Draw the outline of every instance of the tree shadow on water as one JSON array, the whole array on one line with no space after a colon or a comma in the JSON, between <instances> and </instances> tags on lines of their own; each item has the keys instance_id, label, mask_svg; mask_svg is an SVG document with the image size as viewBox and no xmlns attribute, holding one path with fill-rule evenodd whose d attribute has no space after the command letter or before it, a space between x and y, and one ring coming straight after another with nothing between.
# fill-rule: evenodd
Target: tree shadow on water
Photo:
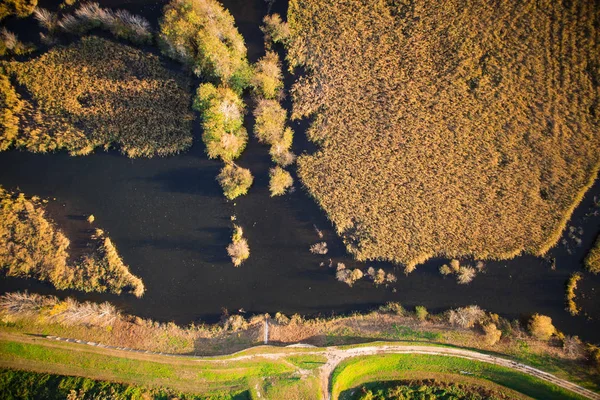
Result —
<instances>
[{"instance_id":1,"label":"tree shadow on water","mask_svg":"<svg viewBox=\"0 0 600 400\"><path fill-rule=\"evenodd\" d=\"M218 167L207 167L201 168L185 167L158 174L147 180L153 181L162 185L164 191L169 192L201 195L215 197L222 197L222 191L215 179L219 172Z\"/></svg>"}]
</instances>

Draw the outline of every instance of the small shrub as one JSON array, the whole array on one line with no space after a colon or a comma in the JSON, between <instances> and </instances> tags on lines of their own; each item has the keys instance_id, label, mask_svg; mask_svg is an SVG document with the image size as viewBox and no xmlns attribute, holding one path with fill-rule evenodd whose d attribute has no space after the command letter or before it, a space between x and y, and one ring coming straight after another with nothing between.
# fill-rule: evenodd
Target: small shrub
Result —
<instances>
[{"instance_id":1,"label":"small shrub","mask_svg":"<svg viewBox=\"0 0 600 400\"><path fill-rule=\"evenodd\" d=\"M385 278L386 282L391 283L393 283L397 281L397 277L392 273L387 273Z\"/></svg>"},{"instance_id":2,"label":"small shrub","mask_svg":"<svg viewBox=\"0 0 600 400\"><path fill-rule=\"evenodd\" d=\"M459 272L460 264L459 260L455 259L452 259L449 264L450 265L450 269L455 273L457 273Z\"/></svg>"},{"instance_id":3,"label":"small shrub","mask_svg":"<svg viewBox=\"0 0 600 400\"><path fill-rule=\"evenodd\" d=\"M267 51L266 55L258 60L254 67L254 73L251 82L251 84L257 97L267 99L276 99L281 98L283 86L283 77L281 69L281 65L277 53L271 51Z\"/></svg>"},{"instance_id":4,"label":"small shrub","mask_svg":"<svg viewBox=\"0 0 600 400\"><path fill-rule=\"evenodd\" d=\"M327 244L326 242L318 242L320 243L313 244L310 248L310 252L313 254L325 255L328 251Z\"/></svg>"},{"instance_id":5,"label":"small shrub","mask_svg":"<svg viewBox=\"0 0 600 400\"><path fill-rule=\"evenodd\" d=\"M289 318L284 314L280 312L277 312L274 319L280 325L288 325L290 322L290 318Z\"/></svg>"},{"instance_id":6,"label":"small shrub","mask_svg":"<svg viewBox=\"0 0 600 400\"><path fill-rule=\"evenodd\" d=\"M90 214L87 219L87 222L91 224L95 221L95 218L93 214Z\"/></svg>"},{"instance_id":7,"label":"small shrub","mask_svg":"<svg viewBox=\"0 0 600 400\"><path fill-rule=\"evenodd\" d=\"M243 236L243 231L240 226L234 225L234 232L232 236L232 243L228 245L227 250L228 255L230 256L235 267L239 267L245 260L249 258L250 254L249 246L247 240Z\"/></svg>"},{"instance_id":8,"label":"small shrub","mask_svg":"<svg viewBox=\"0 0 600 400\"><path fill-rule=\"evenodd\" d=\"M35 46L31 44L25 44L18 40L17 35L12 32L8 31L5 27L0 30L0 57L8 54L13 55L24 55L30 53L35 50Z\"/></svg>"},{"instance_id":9,"label":"small shrub","mask_svg":"<svg viewBox=\"0 0 600 400\"><path fill-rule=\"evenodd\" d=\"M278 166L270 169L269 177L270 176L269 186L270 194L271 197L285 194L288 189L293 186L293 179L290 173L282 168Z\"/></svg>"},{"instance_id":10,"label":"small shrub","mask_svg":"<svg viewBox=\"0 0 600 400\"><path fill-rule=\"evenodd\" d=\"M289 40L290 34L290 30L288 24L282 20L279 14L272 14L264 17L263 22L264 26L261 26L261 29L264 34L266 43L272 42L273 43L278 43L287 44Z\"/></svg>"},{"instance_id":11,"label":"small shrub","mask_svg":"<svg viewBox=\"0 0 600 400\"><path fill-rule=\"evenodd\" d=\"M242 168L233 163L230 163L223 167L217 178L217 179L221 186L224 194L227 199L232 200L242 195L246 194L253 183L253 177L249 169Z\"/></svg>"},{"instance_id":12,"label":"small shrub","mask_svg":"<svg viewBox=\"0 0 600 400\"><path fill-rule=\"evenodd\" d=\"M576 295L575 291L577 288L578 283L584 276L580 273L573 273L570 277L567 283L566 288L566 299L567 305L566 310L573 316L580 314L580 309L577 305L575 301Z\"/></svg>"},{"instance_id":13,"label":"small shrub","mask_svg":"<svg viewBox=\"0 0 600 400\"><path fill-rule=\"evenodd\" d=\"M382 312L395 314L400 316L404 315L405 311L401 304L396 302L389 302L382 306L378 309Z\"/></svg>"},{"instance_id":14,"label":"small shrub","mask_svg":"<svg viewBox=\"0 0 600 400\"><path fill-rule=\"evenodd\" d=\"M224 325L224 329L228 331L237 331L246 329L248 327L248 323L243 316L239 315L232 315L227 318Z\"/></svg>"},{"instance_id":15,"label":"small shrub","mask_svg":"<svg viewBox=\"0 0 600 400\"><path fill-rule=\"evenodd\" d=\"M446 264L443 264L439 269L440 274L444 275L445 276L453 273L452 269Z\"/></svg>"},{"instance_id":16,"label":"small shrub","mask_svg":"<svg viewBox=\"0 0 600 400\"><path fill-rule=\"evenodd\" d=\"M471 282L474 278L476 275L476 271L473 267L467 266L461 266L457 274L457 282L460 284L467 284Z\"/></svg>"},{"instance_id":17,"label":"small shrub","mask_svg":"<svg viewBox=\"0 0 600 400\"><path fill-rule=\"evenodd\" d=\"M556 330L552 323L552 319L550 317L538 314L534 314L529 322L528 328L531 335L538 339L543 340L548 340L556 331Z\"/></svg>"},{"instance_id":18,"label":"small shrub","mask_svg":"<svg viewBox=\"0 0 600 400\"><path fill-rule=\"evenodd\" d=\"M475 305L469 306L455 309L448 312L448 319L451 324L459 326L463 328L471 328L477 323L481 321L485 317L485 312L479 307Z\"/></svg>"},{"instance_id":19,"label":"small shrub","mask_svg":"<svg viewBox=\"0 0 600 400\"><path fill-rule=\"evenodd\" d=\"M581 357L584 353L584 347L581 341L578 336L565 336L562 340L562 347L563 351L567 356L572 357Z\"/></svg>"},{"instance_id":20,"label":"small shrub","mask_svg":"<svg viewBox=\"0 0 600 400\"><path fill-rule=\"evenodd\" d=\"M428 313L427 309L423 306L416 306L415 309L415 314L416 318L420 321L425 321L429 313Z\"/></svg>"},{"instance_id":21,"label":"small shrub","mask_svg":"<svg viewBox=\"0 0 600 400\"><path fill-rule=\"evenodd\" d=\"M484 340L487 345L492 346L496 344L500 339L502 335L502 332L498 329L494 323L490 323L483 326L484 336Z\"/></svg>"},{"instance_id":22,"label":"small shrub","mask_svg":"<svg viewBox=\"0 0 600 400\"><path fill-rule=\"evenodd\" d=\"M254 111L255 121L254 132L259 142L272 145L285 139L284 133L285 129L286 116L286 112L276 100L260 99Z\"/></svg>"},{"instance_id":23,"label":"small shrub","mask_svg":"<svg viewBox=\"0 0 600 400\"><path fill-rule=\"evenodd\" d=\"M247 133L243 126L244 104L242 99L231 89L222 86L216 87L208 82L199 86L193 107L201 113L203 131L202 137L209 158L220 158L225 161L231 161L239 157L246 145L247 139Z\"/></svg>"}]
</instances>

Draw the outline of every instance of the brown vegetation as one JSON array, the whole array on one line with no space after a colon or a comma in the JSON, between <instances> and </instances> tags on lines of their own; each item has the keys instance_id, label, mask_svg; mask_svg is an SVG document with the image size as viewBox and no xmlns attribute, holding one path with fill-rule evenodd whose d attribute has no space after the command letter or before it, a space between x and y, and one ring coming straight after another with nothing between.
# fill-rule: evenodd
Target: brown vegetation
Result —
<instances>
[{"instance_id":1,"label":"brown vegetation","mask_svg":"<svg viewBox=\"0 0 600 400\"><path fill-rule=\"evenodd\" d=\"M310 250L311 253L316 254L323 255L327 254L328 250L326 242L320 242L315 244L311 245Z\"/></svg>"},{"instance_id":2,"label":"brown vegetation","mask_svg":"<svg viewBox=\"0 0 600 400\"><path fill-rule=\"evenodd\" d=\"M25 44L18 40L17 35L9 31L5 28L0 29L0 56L13 55L22 55L27 54L35 50L35 46L31 44Z\"/></svg>"},{"instance_id":3,"label":"brown vegetation","mask_svg":"<svg viewBox=\"0 0 600 400\"><path fill-rule=\"evenodd\" d=\"M573 316L578 315L581 310L577 305L575 301L576 295L575 291L577 288L578 281L582 279L583 275L580 273L573 273L570 277L567 283L566 288L566 299L567 305L566 310Z\"/></svg>"},{"instance_id":4,"label":"brown vegetation","mask_svg":"<svg viewBox=\"0 0 600 400\"><path fill-rule=\"evenodd\" d=\"M227 250L228 255L230 256L235 267L239 267L245 260L249 258L250 254L249 246L247 240L243 236L243 231L240 226L234 225L234 232L232 236L232 243L228 245Z\"/></svg>"},{"instance_id":5,"label":"brown vegetation","mask_svg":"<svg viewBox=\"0 0 600 400\"><path fill-rule=\"evenodd\" d=\"M12 116L19 119L19 135L1 137L2 148L6 148L11 144L36 152L46 152L65 148L73 155L90 154L98 145L108 149L113 143L120 146L121 151L131 157L175 154L189 147L192 142L189 85L189 80L183 75L170 71L164 67L158 57L134 48L96 37L86 37L67 47L58 47L31 61L5 63L6 70L26 89L33 101L23 101L21 108L13 107Z\"/></svg>"},{"instance_id":6,"label":"brown vegetation","mask_svg":"<svg viewBox=\"0 0 600 400\"><path fill-rule=\"evenodd\" d=\"M308 73L293 87L294 118L315 116L308 136L322 146L318 153L299 157L299 177L332 220L350 252L360 260L385 259L404 264L408 271L433 256L459 257L468 255L480 259L506 259L524 252L543 254L557 242L569 216L593 181L600 166L600 135L596 134L599 123L600 41L595 34L600 18L593 2L587 0L526 2L504 0L493 2L453 0L431 4L423 0L407 2L353 0L341 2L324 2L316 0L290 0L288 18L291 35L288 57L292 65L304 65Z\"/></svg>"},{"instance_id":7,"label":"brown vegetation","mask_svg":"<svg viewBox=\"0 0 600 400\"><path fill-rule=\"evenodd\" d=\"M587 270L595 274L600 273L600 237L598 237L595 242L592 248L587 255L584 262Z\"/></svg>"},{"instance_id":8,"label":"brown vegetation","mask_svg":"<svg viewBox=\"0 0 600 400\"><path fill-rule=\"evenodd\" d=\"M501 338L502 337L502 333L497 327L494 323L489 323L483 326L484 336L484 340L487 345L492 346L496 344Z\"/></svg>"},{"instance_id":9,"label":"brown vegetation","mask_svg":"<svg viewBox=\"0 0 600 400\"><path fill-rule=\"evenodd\" d=\"M448 320L452 325L456 325L465 328L471 328L482 321L486 316L485 311L479 307L474 305L469 306L450 310L448 313Z\"/></svg>"},{"instance_id":10,"label":"brown vegetation","mask_svg":"<svg viewBox=\"0 0 600 400\"><path fill-rule=\"evenodd\" d=\"M125 289L130 290L138 297L142 296L145 289L141 280L132 274L119 256L116 249L108 237L104 237L101 231L92 237L90 250L72 265L68 261L68 251L69 241L62 232L55 227L52 221L47 218L43 207L39 199L35 198L28 199L21 193L17 195L11 194L0 188L0 268L8 276L27 277L49 282L59 289L74 289L88 292L92 291L120 293Z\"/></svg>"}]
</instances>

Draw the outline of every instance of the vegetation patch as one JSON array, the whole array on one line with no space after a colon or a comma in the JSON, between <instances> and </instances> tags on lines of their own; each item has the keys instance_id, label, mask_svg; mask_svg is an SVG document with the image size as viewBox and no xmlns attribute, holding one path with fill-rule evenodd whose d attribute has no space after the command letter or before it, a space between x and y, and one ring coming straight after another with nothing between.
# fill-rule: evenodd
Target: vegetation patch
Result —
<instances>
[{"instance_id":1,"label":"vegetation patch","mask_svg":"<svg viewBox=\"0 0 600 400\"><path fill-rule=\"evenodd\" d=\"M243 230L239 225L234 225L234 232L232 236L232 243L228 245L227 250L228 255L230 256L235 267L239 267L245 260L249 258L250 254L249 246L246 238L243 237Z\"/></svg>"},{"instance_id":2,"label":"vegetation patch","mask_svg":"<svg viewBox=\"0 0 600 400\"><path fill-rule=\"evenodd\" d=\"M232 200L247 193L253 182L253 177L249 169L242 168L233 163L230 163L223 167L220 173L217 177L217 180L220 184L227 199Z\"/></svg>"},{"instance_id":3,"label":"vegetation patch","mask_svg":"<svg viewBox=\"0 0 600 400\"><path fill-rule=\"evenodd\" d=\"M289 190L291 190L293 183L293 179L290 173L282 168L278 166L277 167L271 168L269 174L269 188L271 197L278 196L285 194Z\"/></svg>"},{"instance_id":4,"label":"vegetation patch","mask_svg":"<svg viewBox=\"0 0 600 400\"><path fill-rule=\"evenodd\" d=\"M38 1L36 0L3 0L0 3L0 20L10 15L15 15L21 18L26 17L32 14L37 5Z\"/></svg>"},{"instance_id":5,"label":"vegetation patch","mask_svg":"<svg viewBox=\"0 0 600 400\"><path fill-rule=\"evenodd\" d=\"M7 276L28 277L50 282L58 289L75 289L88 292L92 291L103 292L107 291L119 294L124 290L131 290L135 296L141 297L145 290L141 279L133 275L122 261L110 239L98 229L91 239L91 246L89 251L73 264L68 261L69 240L46 216L43 205L38 198L27 199L23 194L11 194L0 188L0 268Z\"/></svg>"},{"instance_id":6,"label":"vegetation patch","mask_svg":"<svg viewBox=\"0 0 600 400\"><path fill-rule=\"evenodd\" d=\"M288 18L291 37L288 55L291 65L303 65L308 73L293 87L294 118L314 116L308 137L322 146L316 154L298 158L299 176L336 226L349 251L360 260L385 259L404 264L408 271L433 256L458 257L467 255L479 259L506 259L525 251L537 255L546 253L558 240L569 216L597 175L600 165L600 135L596 134L599 125L600 41L595 33L600 17L593 2L582 0L569 1L517 2L506 0L491 2L455 0L433 4L424 0L406 2L353 0L341 2L290 0Z\"/></svg>"},{"instance_id":7,"label":"vegetation patch","mask_svg":"<svg viewBox=\"0 0 600 400\"><path fill-rule=\"evenodd\" d=\"M109 148L113 144L118 145L124 154L133 157L176 154L192 145L191 124L193 116L189 109L191 101L189 91L190 81L182 74L173 72L166 68L157 56L128 46L91 36L86 37L67 47L57 47L37 58L26 62L14 62L4 63L6 70L26 90L32 101L21 99L22 106L9 109L13 121L16 116L19 120L19 133L15 136L3 135L0 139L0 148L6 148L12 145L36 152L45 152L64 149L75 155L89 154L97 147Z\"/></svg>"},{"instance_id":8,"label":"vegetation patch","mask_svg":"<svg viewBox=\"0 0 600 400\"><path fill-rule=\"evenodd\" d=\"M216 0L174 0L165 6L163 18L160 24L161 40L165 54L191 67L196 75L227 85L239 94L249 85L252 74L252 70L247 60L247 51L243 38L235 26L235 21L229 12Z\"/></svg>"},{"instance_id":9,"label":"vegetation patch","mask_svg":"<svg viewBox=\"0 0 600 400\"><path fill-rule=\"evenodd\" d=\"M577 305L575 301L576 295L575 291L576 291L578 283L584 276L580 273L573 273L570 277L567 283L566 288L566 301L567 305L566 310L573 316L578 315L581 310Z\"/></svg>"},{"instance_id":10,"label":"vegetation patch","mask_svg":"<svg viewBox=\"0 0 600 400\"><path fill-rule=\"evenodd\" d=\"M592 248L587 255L584 262L587 270L595 274L600 273L600 237L598 237L595 242Z\"/></svg>"},{"instance_id":11,"label":"vegetation patch","mask_svg":"<svg viewBox=\"0 0 600 400\"><path fill-rule=\"evenodd\" d=\"M207 83L199 85L193 107L201 113L203 132L202 137L209 158L220 158L225 161L231 161L239 157L245 148L248 136L243 124L244 116L244 104L242 99L232 90L224 86L216 87L212 84Z\"/></svg>"}]
</instances>

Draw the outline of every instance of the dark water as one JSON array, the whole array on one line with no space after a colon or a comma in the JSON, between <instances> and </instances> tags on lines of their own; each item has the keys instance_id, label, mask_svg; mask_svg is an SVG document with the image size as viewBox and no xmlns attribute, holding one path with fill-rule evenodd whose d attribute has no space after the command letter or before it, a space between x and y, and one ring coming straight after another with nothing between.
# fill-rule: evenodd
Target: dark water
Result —
<instances>
[{"instance_id":1,"label":"dark water","mask_svg":"<svg viewBox=\"0 0 600 400\"><path fill-rule=\"evenodd\" d=\"M580 247L565 235L568 245L561 245L550 252L556 259L556 269L552 270L548 261L530 256L523 256L510 261L486 263L485 273L478 275L470 285L458 285L453 278L443 278L437 270L444 260L431 260L407 277L397 268L398 283L377 289L365 279L351 288L334 280L335 270L318 265L331 257L334 263L343 262L349 267L374 265L392 271L395 266L385 263L356 263L348 256L324 214L299 186L294 194L272 199L268 193L268 170L272 165L266 148L252 139L238 163L252 170L256 180L248 195L233 202L226 201L215 179L222 163L207 159L197 130L194 146L182 155L166 158L131 160L113 151L82 157L71 157L64 153L37 155L14 150L0 153L0 186L57 200L50 203L49 212L72 240L75 252L89 227L82 217L94 213L97 225L108 233L133 273L141 277L148 290L141 300L129 295L118 296L58 291L40 282L9 278L0 279L0 292L27 289L31 291L94 300L109 300L131 314L184 324L199 320L215 321L224 308L234 312L242 308L249 313L275 312L326 315L371 309L388 301L397 301L409 308L422 304L433 312L474 303L508 318L518 318L537 312L551 316L559 329L592 341L600 341L599 304L600 278L586 273L576 293L586 315L571 317L564 309L565 282L572 271L581 271L583 258L600 231L600 218L586 215L594 210L594 197L600 198L600 184L596 183L576 211L570 224L583 229ZM251 62L263 54L262 36L258 26L268 7L262 0L231 0L223 2L232 13L247 43ZM225 252L231 233L230 217L235 214L249 241L252 257L239 268L233 267ZM155 24L163 2L104 2L145 15ZM311 255L307 248L318 240L313 224L323 230L331 252L326 256ZM294 148L297 153L311 149L300 125L295 124ZM37 36L37 24L11 20L10 27L18 27L24 38ZM285 15L285 2L276 1L273 11ZM248 131L252 131L252 119L247 117Z\"/></svg>"}]
</instances>

